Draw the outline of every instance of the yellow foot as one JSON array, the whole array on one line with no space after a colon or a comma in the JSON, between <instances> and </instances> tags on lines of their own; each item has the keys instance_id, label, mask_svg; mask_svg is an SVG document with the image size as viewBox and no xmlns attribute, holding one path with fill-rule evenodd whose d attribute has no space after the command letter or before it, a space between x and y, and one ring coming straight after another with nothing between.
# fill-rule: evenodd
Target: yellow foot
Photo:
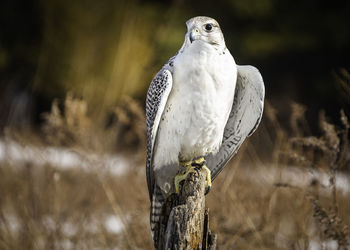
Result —
<instances>
[{"instance_id":1,"label":"yellow foot","mask_svg":"<svg viewBox=\"0 0 350 250\"><path fill-rule=\"evenodd\" d=\"M200 157L192 161L192 166L194 166L198 168L203 168L206 172L207 173L206 180L207 183L206 190L205 194L208 194L211 189L212 184L211 179L211 172L209 168L205 165L206 163L204 157Z\"/></svg>"},{"instance_id":2,"label":"yellow foot","mask_svg":"<svg viewBox=\"0 0 350 250\"><path fill-rule=\"evenodd\" d=\"M205 194L208 194L211 189L212 185L211 178L211 172L209 168L205 165L202 165L202 167L207 173L206 179L207 183L206 183L207 185Z\"/></svg>"},{"instance_id":3,"label":"yellow foot","mask_svg":"<svg viewBox=\"0 0 350 250\"><path fill-rule=\"evenodd\" d=\"M185 170L182 174L175 175L175 189L177 194L179 194L179 186L180 182L186 179L189 173L195 172L196 170L194 169L198 169L203 168L206 172L207 173L206 180L206 190L205 194L208 194L211 189L212 184L211 181L211 172L209 168L205 165L206 161L203 157L202 157L189 161L184 161L180 162L181 165L186 168L186 172Z\"/></svg>"},{"instance_id":4,"label":"yellow foot","mask_svg":"<svg viewBox=\"0 0 350 250\"><path fill-rule=\"evenodd\" d=\"M204 158L205 157L200 157L196 159L194 159L191 163L191 165L195 167L202 167L206 162Z\"/></svg>"},{"instance_id":5,"label":"yellow foot","mask_svg":"<svg viewBox=\"0 0 350 250\"><path fill-rule=\"evenodd\" d=\"M178 195L179 193L179 186L180 182L186 179L188 175L189 174L195 172L196 172L194 168L194 167L191 166L191 164L186 164L186 169L187 170L182 173L180 173L176 175L174 180L175 184L175 190Z\"/></svg>"}]
</instances>

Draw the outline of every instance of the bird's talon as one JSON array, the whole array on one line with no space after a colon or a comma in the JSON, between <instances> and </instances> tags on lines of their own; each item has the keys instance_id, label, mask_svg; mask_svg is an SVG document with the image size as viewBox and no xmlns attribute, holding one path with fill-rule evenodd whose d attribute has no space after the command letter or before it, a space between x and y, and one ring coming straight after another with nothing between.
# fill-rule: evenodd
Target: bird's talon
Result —
<instances>
[{"instance_id":1,"label":"bird's talon","mask_svg":"<svg viewBox=\"0 0 350 250\"><path fill-rule=\"evenodd\" d=\"M203 167L201 166L205 165L206 161L204 157L199 157L201 158L198 158L192 161L191 164L193 167Z\"/></svg>"},{"instance_id":2,"label":"bird's talon","mask_svg":"<svg viewBox=\"0 0 350 250\"><path fill-rule=\"evenodd\" d=\"M207 173L206 178L207 185L205 193L205 195L209 193L211 189L212 184L211 179L211 172L209 168L205 165L202 166L202 167L206 172Z\"/></svg>"},{"instance_id":3,"label":"bird's talon","mask_svg":"<svg viewBox=\"0 0 350 250\"><path fill-rule=\"evenodd\" d=\"M186 179L189 173L191 173L195 172L199 173L200 169L203 168L206 172L206 189L205 194L207 194L210 192L212 184L211 181L211 172L209 168L205 165L206 162L203 156L192 161L184 161L180 162L181 165L187 169L176 175L174 180L175 184L175 188L176 194L179 194L179 188L180 182Z\"/></svg>"},{"instance_id":4,"label":"bird's talon","mask_svg":"<svg viewBox=\"0 0 350 250\"><path fill-rule=\"evenodd\" d=\"M205 195L206 195L210 192L211 188L211 186L207 186L205 191Z\"/></svg>"},{"instance_id":5,"label":"bird's talon","mask_svg":"<svg viewBox=\"0 0 350 250\"><path fill-rule=\"evenodd\" d=\"M175 188L176 193L179 194L179 188L180 182L186 179L188 175L189 174L195 172L194 168L189 165L189 167L188 165L186 171L183 171L183 172L176 175L174 180Z\"/></svg>"}]
</instances>

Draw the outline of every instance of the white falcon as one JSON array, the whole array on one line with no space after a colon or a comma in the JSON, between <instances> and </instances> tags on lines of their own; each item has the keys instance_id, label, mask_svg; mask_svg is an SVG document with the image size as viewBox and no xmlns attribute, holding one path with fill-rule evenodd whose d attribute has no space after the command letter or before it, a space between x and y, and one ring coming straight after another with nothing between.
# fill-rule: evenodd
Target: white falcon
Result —
<instances>
[{"instance_id":1,"label":"white falcon","mask_svg":"<svg viewBox=\"0 0 350 250\"><path fill-rule=\"evenodd\" d=\"M184 42L178 53L168 61L152 80L146 97L147 152L146 167L148 188L151 202L150 220L152 233L155 244L157 244L159 227L159 216L165 200L170 194L177 192L178 183L191 171L191 166L203 167L208 170L207 184L210 189L211 183L229 160L237 151L245 139L254 132L260 122L263 110L264 96L264 86L262 76L254 66L238 66L226 46L223 35L217 21L209 17L199 16L186 21L187 29ZM182 167L188 168L185 174L179 174Z\"/></svg>"}]
</instances>

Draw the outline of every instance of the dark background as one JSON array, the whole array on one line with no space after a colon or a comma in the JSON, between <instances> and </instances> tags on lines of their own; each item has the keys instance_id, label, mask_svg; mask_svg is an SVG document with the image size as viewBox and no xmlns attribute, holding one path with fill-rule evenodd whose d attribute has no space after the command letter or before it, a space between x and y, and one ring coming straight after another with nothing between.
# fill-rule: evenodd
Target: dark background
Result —
<instances>
[{"instance_id":1,"label":"dark background","mask_svg":"<svg viewBox=\"0 0 350 250\"><path fill-rule=\"evenodd\" d=\"M227 46L238 64L250 64L256 66L261 72L265 81L266 91L266 99L278 110L281 117L289 117L289 103L293 101L306 105L308 110L307 114L311 121L316 117L320 109L326 109L326 115L337 121L339 112L342 107L349 115L350 97L350 88L349 79L342 82L341 69L349 69L350 19L350 1L247 0L225 1L116 1L108 0L102 1L80 0L72 2L65 0L42 1L38 0L24 1L2 1L0 12L0 126L31 126L35 127L41 123L41 113L50 109L50 105L55 98L63 99L69 92L88 101L91 113L99 113L116 104L123 95L131 96L143 102L148 85L153 76L166 60L181 47L185 31L185 21L194 16L203 15L213 17L219 22L224 33ZM125 37L131 39L123 43Z\"/></svg>"}]
</instances>

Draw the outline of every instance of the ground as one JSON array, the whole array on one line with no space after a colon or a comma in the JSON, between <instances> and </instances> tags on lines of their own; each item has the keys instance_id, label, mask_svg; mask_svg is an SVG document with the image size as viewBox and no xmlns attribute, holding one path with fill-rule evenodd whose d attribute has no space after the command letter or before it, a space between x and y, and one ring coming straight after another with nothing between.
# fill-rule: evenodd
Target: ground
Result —
<instances>
[{"instance_id":1,"label":"ground","mask_svg":"<svg viewBox=\"0 0 350 250\"><path fill-rule=\"evenodd\" d=\"M152 249L152 244L149 225L149 203L144 164L145 152L143 146L114 151L110 150L95 150L93 154L84 147L67 143L55 146L50 140L38 143L29 136L21 140L23 135L6 134L0 141L0 249ZM277 128L281 125L273 121L273 112L268 110L265 119L255 135L247 141L214 182L212 190L207 196L207 206L210 211L210 222L212 231L218 235L218 249L337 249L348 242L349 238L346 225L350 225L350 217L347 212L350 208L350 177L345 163L338 162L333 175L331 165L327 157L312 158L305 142L290 139L282 128L275 130L273 135L269 134L270 142L266 139L266 131L272 131L271 127ZM316 148L316 142L326 147L331 142L337 144L336 136L340 136L342 130L332 127L338 131L330 138L331 124L327 123L328 132L319 137L308 138L307 142ZM299 164L292 163L287 159L286 152L290 155L299 155ZM301 151L292 149L291 144L304 144ZM302 165L300 155L312 160L314 164L309 166L304 158ZM275 148L266 155L266 147ZM336 179L336 185L332 185L332 177ZM123 135L131 136L127 130Z\"/></svg>"}]
</instances>

